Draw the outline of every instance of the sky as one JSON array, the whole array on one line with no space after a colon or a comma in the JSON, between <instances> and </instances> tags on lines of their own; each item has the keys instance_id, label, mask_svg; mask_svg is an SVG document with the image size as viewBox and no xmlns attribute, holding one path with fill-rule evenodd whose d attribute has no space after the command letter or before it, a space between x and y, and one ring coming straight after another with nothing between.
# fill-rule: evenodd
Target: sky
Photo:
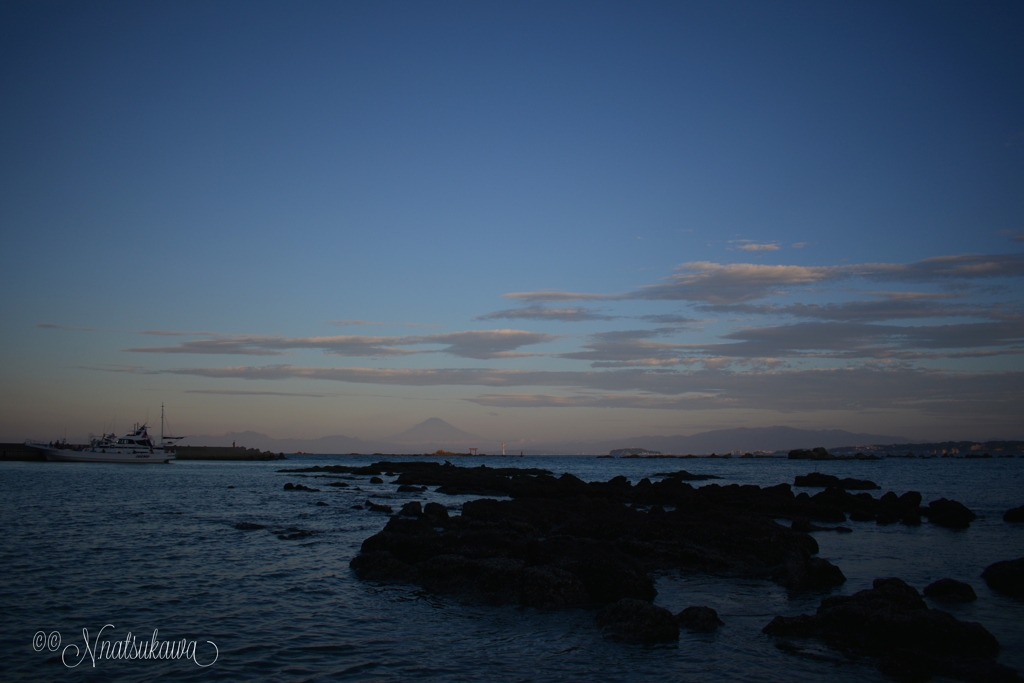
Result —
<instances>
[{"instance_id":1,"label":"sky","mask_svg":"<svg viewBox=\"0 0 1024 683\"><path fill-rule=\"evenodd\" d=\"M161 402L175 431L196 436L253 430L278 438L385 438L433 416L481 437L519 443L695 433L712 429L782 425L937 439L1024 438L1024 40L1024 7L1018 2L719 2L207 2L5 2L0 7L0 243L4 252L0 323L0 440L78 438L158 420Z\"/></svg>"}]
</instances>

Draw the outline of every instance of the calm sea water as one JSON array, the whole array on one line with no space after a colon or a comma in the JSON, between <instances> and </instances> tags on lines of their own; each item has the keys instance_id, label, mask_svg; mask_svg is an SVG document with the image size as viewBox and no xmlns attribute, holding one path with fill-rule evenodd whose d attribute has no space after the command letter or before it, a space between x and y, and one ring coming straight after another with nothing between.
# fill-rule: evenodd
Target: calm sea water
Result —
<instances>
[{"instance_id":1,"label":"calm sea water","mask_svg":"<svg viewBox=\"0 0 1024 683\"><path fill-rule=\"evenodd\" d=\"M602 640L589 611L469 606L404 587L381 587L358 582L347 565L364 539L384 527L386 516L350 508L370 498L397 505L412 499L457 505L471 497L396 494L394 485L353 481L362 491L322 486L328 480L277 473L279 468L331 463L366 464L372 457L297 456L286 462L178 462L162 466L55 463L0 463L0 679L46 681L230 680L307 681L723 681L884 681L869 661L847 661L825 648L810 647L812 658L784 652L759 631L776 615L813 612L823 593L792 595L769 581L670 575L658 576L656 602L674 612L694 604L715 607L726 624L715 634L682 634L677 645L649 647ZM850 593L868 587L875 577L898 576L920 589L935 579L950 577L970 582L980 597L974 604L942 607L962 619L981 622L1003 645L1000 662L1024 672L1024 602L991 592L979 575L993 561L1024 556L1024 526L1003 523L1001 513L1024 502L1024 459L843 461L817 464L784 460L617 460L575 457L460 459L458 465L535 466L598 481L622 474L633 480L678 468L724 476L722 483L776 484L812 470L875 480L887 491L920 490L926 502L944 496L964 502L981 516L967 531L951 531L926 523L916 528L851 522L854 534L815 533L822 555L842 568L849 581L835 593ZM199 663L213 660L212 640L220 652L216 663L203 669L191 660L85 660L73 669L62 664L61 651L73 644L84 654L83 627L94 636L107 623L103 639L150 639L196 641ZM320 494L282 491L287 480L321 488ZM61 634L56 651L32 638L37 632ZM291 526L315 533L297 541L277 538ZM238 522L265 524L266 530L238 531ZM78 660L73 649L64 655L69 664Z\"/></svg>"}]
</instances>

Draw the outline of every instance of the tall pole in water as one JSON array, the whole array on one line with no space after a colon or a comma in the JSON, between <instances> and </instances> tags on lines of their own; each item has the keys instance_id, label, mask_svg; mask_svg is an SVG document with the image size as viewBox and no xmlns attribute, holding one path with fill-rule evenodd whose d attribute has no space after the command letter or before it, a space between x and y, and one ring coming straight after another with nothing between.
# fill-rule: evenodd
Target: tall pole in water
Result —
<instances>
[{"instance_id":1,"label":"tall pole in water","mask_svg":"<svg viewBox=\"0 0 1024 683\"><path fill-rule=\"evenodd\" d=\"M506 455L505 450L505 442L502 442L502 455L503 457Z\"/></svg>"},{"instance_id":2,"label":"tall pole in water","mask_svg":"<svg viewBox=\"0 0 1024 683\"><path fill-rule=\"evenodd\" d=\"M164 437L164 405L162 401L161 406L161 444L165 440Z\"/></svg>"}]
</instances>

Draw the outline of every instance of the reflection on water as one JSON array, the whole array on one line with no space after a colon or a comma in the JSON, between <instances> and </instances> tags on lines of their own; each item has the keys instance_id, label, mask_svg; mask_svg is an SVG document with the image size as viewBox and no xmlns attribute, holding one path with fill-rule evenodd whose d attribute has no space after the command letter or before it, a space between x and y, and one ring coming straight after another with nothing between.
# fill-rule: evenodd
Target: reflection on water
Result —
<instances>
[{"instance_id":1,"label":"reflection on water","mask_svg":"<svg viewBox=\"0 0 1024 683\"><path fill-rule=\"evenodd\" d=\"M678 645L645 647L604 641L585 610L556 611L463 605L407 587L381 587L358 582L347 567L363 539L383 528L386 516L350 507L371 498L394 505L413 499L457 505L471 497L395 493L395 486L357 478L348 489L324 486L330 480L276 473L278 468L331 461L365 464L374 458L297 457L287 462L222 463L193 461L146 467L67 463L0 463L1 538L0 657L6 680L143 680L368 680L564 681L568 680L647 681L883 680L870 661L851 661L813 644L800 656L782 650L759 630L775 615L814 611L823 594L789 595L773 582L668 574L657 577L658 603L675 612L694 604L714 606L726 624L715 634L682 634ZM849 580L838 592L853 593L880 576L898 576L920 589L938 578L951 577L972 583L980 600L966 605L940 606L962 619L982 622L1003 644L1001 662L1024 672L1024 603L991 592L979 576L987 563L1024 555L1024 526L1003 523L1001 513L1024 502L1024 459L807 463L782 460L623 460L568 458L466 459L457 463L542 467L592 480L623 474L633 480L678 468L721 475L724 483L776 484L812 470L875 480L886 490L920 490L926 502L944 495L962 501L981 516L967 531L850 522L854 534L815 533L823 555L841 567ZM83 644L82 628L94 633L108 622L123 641L128 632L147 642L156 628L160 639L213 640L221 652L215 666L202 670L189 661L96 660L69 671L60 662L60 652L32 649L33 633L59 631L63 645ZM321 489L319 493L282 490L287 480ZM314 532L311 536L287 540L291 529ZM238 530L240 521L266 526L262 529Z\"/></svg>"}]
</instances>

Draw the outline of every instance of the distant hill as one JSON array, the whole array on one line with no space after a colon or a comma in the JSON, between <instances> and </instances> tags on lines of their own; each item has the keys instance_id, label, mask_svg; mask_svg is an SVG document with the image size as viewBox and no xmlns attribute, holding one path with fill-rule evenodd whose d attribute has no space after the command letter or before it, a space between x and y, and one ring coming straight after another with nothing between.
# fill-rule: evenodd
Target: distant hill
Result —
<instances>
[{"instance_id":1,"label":"distant hill","mask_svg":"<svg viewBox=\"0 0 1024 683\"><path fill-rule=\"evenodd\" d=\"M265 451L289 453L344 454L349 453L420 454L441 449L465 448L485 445L480 437L461 430L439 418L430 418L384 441L369 441L341 435L327 436L315 439L276 439L255 431L229 432L222 436L198 436L186 437L181 445L226 447L236 443L239 447L255 448Z\"/></svg>"},{"instance_id":2,"label":"distant hill","mask_svg":"<svg viewBox=\"0 0 1024 683\"><path fill-rule=\"evenodd\" d=\"M799 448L859 446L907 443L908 439L899 436L856 433L840 430L809 430L778 426L763 428L738 428L708 431L688 436L640 436L610 440L602 440L525 443L509 440L508 453L521 452L530 455L557 454L581 454L602 455L618 449L642 449L669 454L694 454L727 453L735 451L786 451ZM181 443L193 446L231 446L234 441L239 446L273 452L337 454L351 453L420 454L439 450L461 450L476 446L484 453L500 453L500 443L461 430L439 418L431 418L384 441L369 441L340 435L309 439L276 439L254 431L228 433L222 436L189 436Z\"/></svg>"},{"instance_id":3,"label":"distant hill","mask_svg":"<svg viewBox=\"0 0 1024 683\"><path fill-rule=\"evenodd\" d=\"M553 444L557 450L548 452L605 454L613 450L639 448L671 454L700 454L761 451L786 451L797 448L860 446L879 444L903 443L909 440L899 436L856 433L840 430L809 430L780 426L757 428L735 428L709 431L687 436L641 436L612 440Z\"/></svg>"},{"instance_id":4,"label":"distant hill","mask_svg":"<svg viewBox=\"0 0 1024 683\"><path fill-rule=\"evenodd\" d=\"M383 444L340 435L323 437L316 439L276 439L255 431L229 432L222 436L192 436L184 438L181 445L198 446L211 446L226 447L236 443L239 447L254 448L264 451L291 453L301 452L306 453L352 453L395 452Z\"/></svg>"},{"instance_id":5,"label":"distant hill","mask_svg":"<svg viewBox=\"0 0 1024 683\"><path fill-rule=\"evenodd\" d=\"M416 425L411 428L393 436L388 440L396 443L435 444L442 444L447 443L451 445L482 441L479 436L461 430L441 419L434 417L426 420Z\"/></svg>"}]
</instances>

